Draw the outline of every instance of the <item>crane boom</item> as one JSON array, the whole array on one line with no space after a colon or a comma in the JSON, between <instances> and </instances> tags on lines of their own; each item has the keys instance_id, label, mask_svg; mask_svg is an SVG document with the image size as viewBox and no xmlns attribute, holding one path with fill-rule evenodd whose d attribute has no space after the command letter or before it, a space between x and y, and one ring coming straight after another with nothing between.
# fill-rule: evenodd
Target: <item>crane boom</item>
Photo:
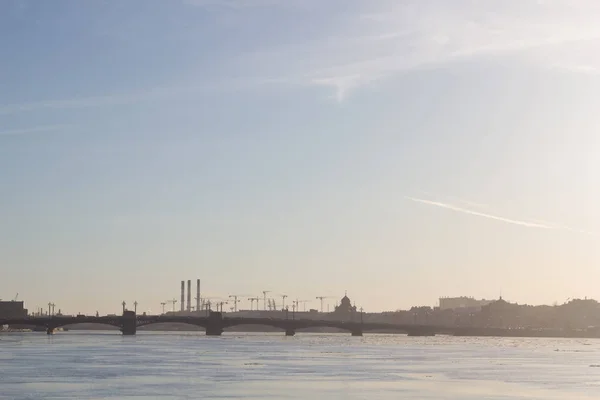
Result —
<instances>
[{"instance_id":1,"label":"crane boom","mask_svg":"<svg viewBox=\"0 0 600 400\"><path fill-rule=\"evenodd\" d=\"M172 311L175 312L175 304L177 303L177 299L173 298L172 300L168 300L167 302L172 304Z\"/></svg>"},{"instance_id":2,"label":"crane boom","mask_svg":"<svg viewBox=\"0 0 600 400\"><path fill-rule=\"evenodd\" d=\"M320 300L320 308L321 308L320 310L322 314L323 312L323 300L332 297L330 296L317 296L316 299Z\"/></svg>"},{"instance_id":3,"label":"crane boom","mask_svg":"<svg viewBox=\"0 0 600 400\"><path fill-rule=\"evenodd\" d=\"M258 311L259 302L260 298L258 297L251 297L247 300L251 302L251 312L253 309L253 307L255 300L257 305L256 308Z\"/></svg>"},{"instance_id":4,"label":"crane boom","mask_svg":"<svg viewBox=\"0 0 600 400\"><path fill-rule=\"evenodd\" d=\"M297 300L296 303L299 309L299 303L303 303L303 310L305 313L306 309L306 303L311 301L309 300ZM296 310L299 311L299 310L300 309Z\"/></svg>"},{"instance_id":5,"label":"crane boom","mask_svg":"<svg viewBox=\"0 0 600 400\"><path fill-rule=\"evenodd\" d=\"M237 312L237 304L242 300L238 300L238 297L240 297L243 295L229 295L229 298L233 298L234 304L233 306L234 312Z\"/></svg>"},{"instance_id":6,"label":"crane boom","mask_svg":"<svg viewBox=\"0 0 600 400\"><path fill-rule=\"evenodd\" d=\"M262 292L263 294L263 309L266 310L267 310L267 294L271 292L270 290L266 290Z\"/></svg>"}]
</instances>

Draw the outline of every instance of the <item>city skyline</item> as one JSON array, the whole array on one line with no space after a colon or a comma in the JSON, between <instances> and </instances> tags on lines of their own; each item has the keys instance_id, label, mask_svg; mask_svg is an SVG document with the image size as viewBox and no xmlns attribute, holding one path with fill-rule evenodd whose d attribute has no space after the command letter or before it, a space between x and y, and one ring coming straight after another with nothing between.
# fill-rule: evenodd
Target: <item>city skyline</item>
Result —
<instances>
[{"instance_id":1,"label":"city skyline","mask_svg":"<svg viewBox=\"0 0 600 400\"><path fill-rule=\"evenodd\" d=\"M598 298L599 264L600 192L600 123L596 110L600 100L600 4L592 0L568 1L507 0L486 2L429 0L419 1L212 0L89 2L19 0L0 2L0 45L4 50L0 79L0 298L11 300L17 292L30 309L51 302L74 313L116 312L124 299L158 311L162 302L178 295L178 280L201 278L208 294L225 296L267 290L305 299L348 293L365 310L393 310L434 304L439 296L503 297L530 304L551 304L569 298Z\"/></svg>"},{"instance_id":2,"label":"city skyline","mask_svg":"<svg viewBox=\"0 0 600 400\"><path fill-rule=\"evenodd\" d=\"M503 300L516 305L536 306L550 306L563 305L574 300L596 300L592 297L587 296L577 297L570 297L549 303L535 304L523 302L518 299L504 298L501 294L495 298L477 298L469 295L441 296L437 297L433 303L425 304L414 304L404 307L395 307L371 310L366 309L345 291L343 295L324 295L311 298L304 296L291 296L285 293L279 293L269 290L256 293L232 294L200 294L201 310L208 311L208 306L213 311L235 312L233 311L280 311L285 309L298 312L307 312L314 311L328 313L333 312L343 298L349 297L352 305L361 312L368 313L385 313L401 311L407 311L413 308L449 309L476 308L492 303L498 300ZM177 296L173 296L163 300L158 305L141 303L134 299L123 299L114 303L119 305L112 311L103 311L107 315L119 314L123 310L135 310L140 314L152 314L188 312L197 312L197 291L190 292L189 288L181 288ZM42 305L28 306L29 313L43 313L73 315L82 314L86 315L101 314L99 310L83 312L62 308L51 301ZM17 299L0 298L0 301L17 301ZM18 301L23 302L26 309L28 305L26 300L19 298ZM236 308L234 300L238 300Z\"/></svg>"}]
</instances>

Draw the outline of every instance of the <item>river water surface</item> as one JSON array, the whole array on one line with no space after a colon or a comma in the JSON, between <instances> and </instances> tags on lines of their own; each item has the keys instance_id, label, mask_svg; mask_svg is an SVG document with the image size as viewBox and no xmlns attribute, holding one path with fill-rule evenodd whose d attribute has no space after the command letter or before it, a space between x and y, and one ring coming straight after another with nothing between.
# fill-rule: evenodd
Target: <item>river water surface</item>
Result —
<instances>
[{"instance_id":1,"label":"river water surface","mask_svg":"<svg viewBox=\"0 0 600 400\"><path fill-rule=\"evenodd\" d=\"M498 400L535 399L600 399L600 340L425 337L419 338L395 335L367 335L353 338L348 334L299 334L293 338L280 334L240 334L226 333L221 337L207 337L200 333L171 333L141 332L133 337L124 337L116 333L62 332L49 336L38 333L0 334L0 399L7 399L346 399L455 399L466 400L493 399Z\"/></svg>"}]
</instances>

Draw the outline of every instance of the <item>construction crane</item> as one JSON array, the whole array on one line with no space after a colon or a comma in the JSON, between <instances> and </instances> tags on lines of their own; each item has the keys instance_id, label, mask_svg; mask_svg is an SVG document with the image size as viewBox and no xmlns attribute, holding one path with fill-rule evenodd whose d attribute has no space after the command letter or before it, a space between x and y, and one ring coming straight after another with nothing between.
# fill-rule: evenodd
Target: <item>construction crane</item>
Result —
<instances>
[{"instance_id":1,"label":"construction crane","mask_svg":"<svg viewBox=\"0 0 600 400\"><path fill-rule=\"evenodd\" d=\"M162 308L162 314L165 314L165 305L168 303L164 302L159 303L161 304Z\"/></svg>"},{"instance_id":2,"label":"construction crane","mask_svg":"<svg viewBox=\"0 0 600 400\"><path fill-rule=\"evenodd\" d=\"M172 305L172 311L175 312L175 306L178 301L176 298L172 298L174 299L168 301L168 303L171 303Z\"/></svg>"},{"instance_id":3,"label":"construction crane","mask_svg":"<svg viewBox=\"0 0 600 400\"><path fill-rule=\"evenodd\" d=\"M223 312L223 305L228 304L228 302L226 301L221 301L217 303L217 311L218 313L220 309L220 312Z\"/></svg>"},{"instance_id":4,"label":"construction crane","mask_svg":"<svg viewBox=\"0 0 600 400\"><path fill-rule=\"evenodd\" d=\"M264 310L267 310L267 294L271 292L272 291L265 291L261 292L263 293L263 302Z\"/></svg>"},{"instance_id":5,"label":"construction crane","mask_svg":"<svg viewBox=\"0 0 600 400\"><path fill-rule=\"evenodd\" d=\"M206 310L208 314L211 310L211 300L207 298L203 298L202 301L202 307L206 309Z\"/></svg>"},{"instance_id":6,"label":"construction crane","mask_svg":"<svg viewBox=\"0 0 600 400\"><path fill-rule=\"evenodd\" d=\"M228 302L222 298L218 297L214 296L216 297L206 297L204 298L205 302L204 303L207 307L207 311L212 311L211 305L215 305L216 307L216 311L218 312L221 310L222 313L222 307L224 304L228 304Z\"/></svg>"},{"instance_id":7,"label":"construction crane","mask_svg":"<svg viewBox=\"0 0 600 400\"><path fill-rule=\"evenodd\" d=\"M14 296L13 302L17 301L18 299L19 293L16 293L15 298Z\"/></svg>"},{"instance_id":8,"label":"construction crane","mask_svg":"<svg viewBox=\"0 0 600 400\"><path fill-rule=\"evenodd\" d=\"M247 300L251 302L251 311L253 310L253 306L255 301L256 301L256 308L258 311L259 299L260 301L259 297L252 297Z\"/></svg>"},{"instance_id":9,"label":"construction crane","mask_svg":"<svg viewBox=\"0 0 600 400\"><path fill-rule=\"evenodd\" d=\"M238 300L238 297L242 297L244 295L229 295L229 298L233 298L234 299L233 302L234 302L233 309L234 312L237 312L237 304L242 300Z\"/></svg>"},{"instance_id":10,"label":"construction crane","mask_svg":"<svg viewBox=\"0 0 600 400\"><path fill-rule=\"evenodd\" d=\"M331 297L329 296L317 296L316 299L320 300L320 312L323 313L323 300Z\"/></svg>"},{"instance_id":11,"label":"construction crane","mask_svg":"<svg viewBox=\"0 0 600 400\"><path fill-rule=\"evenodd\" d=\"M303 303L303 310L305 313L306 309L306 303L311 301L309 300L297 300L297 304L299 303Z\"/></svg>"}]
</instances>

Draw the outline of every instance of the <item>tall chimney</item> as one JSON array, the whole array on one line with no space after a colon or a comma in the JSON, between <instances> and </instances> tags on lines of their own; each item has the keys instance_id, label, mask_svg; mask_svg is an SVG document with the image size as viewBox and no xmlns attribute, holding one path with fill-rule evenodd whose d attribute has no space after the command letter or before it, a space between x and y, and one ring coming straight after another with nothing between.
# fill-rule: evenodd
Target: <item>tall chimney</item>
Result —
<instances>
[{"instance_id":1,"label":"tall chimney","mask_svg":"<svg viewBox=\"0 0 600 400\"><path fill-rule=\"evenodd\" d=\"M197 279L196 292L196 311L198 312L202 311L199 309L201 308L200 299L200 279Z\"/></svg>"},{"instance_id":2,"label":"tall chimney","mask_svg":"<svg viewBox=\"0 0 600 400\"><path fill-rule=\"evenodd\" d=\"M191 310L191 280L188 280L187 283L187 311L190 312Z\"/></svg>"},{"instance_id":3,"label":"tall chimney","mask_svg":"<svg viewBox=\"0 0 600 400\"><path fill-rule=\"evenodd\" d=\"M182 280L181 283L181 307L181 311L184 311L185 303L185 281Z\"/></svg>"}]
</instances>

